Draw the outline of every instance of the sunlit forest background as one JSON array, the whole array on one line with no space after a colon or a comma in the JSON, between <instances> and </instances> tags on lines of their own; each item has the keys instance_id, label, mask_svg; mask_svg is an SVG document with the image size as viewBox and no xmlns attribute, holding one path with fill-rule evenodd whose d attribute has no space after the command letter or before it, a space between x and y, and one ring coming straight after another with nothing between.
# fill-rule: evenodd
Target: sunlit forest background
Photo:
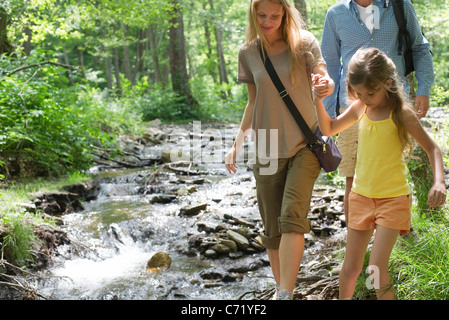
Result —
<instances>
[{"instance_id":1,"label":"sunlit forest background","mask_svg":"<svg viewBox=\"0 0 449 320\"><path fill-rule=\"evenodd\" d=\"M246 104L246 86L237 83L237 53L245 38L248 0L56 0L0 0L0 163L2 176L59 176L69 172L87 169L91 164L89 149L93 146L115 149L117 135L138 132L144 123L156 119L168 122L186 122L194 119L207 122L239 122ZM414 4L424 32L431 44L435 64L436 80L432 90L431 107L448 105L449 99L449 0L414 0ZM326 11L336 0L294 1L304 16L309 30L320 40Z\"/></svg>"}]
</instances>

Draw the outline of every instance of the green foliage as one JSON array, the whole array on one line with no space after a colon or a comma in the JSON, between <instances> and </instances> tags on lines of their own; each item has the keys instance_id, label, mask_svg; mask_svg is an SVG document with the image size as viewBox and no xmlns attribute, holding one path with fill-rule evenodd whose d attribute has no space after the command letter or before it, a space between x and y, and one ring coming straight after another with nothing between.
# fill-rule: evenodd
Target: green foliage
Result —
<instances>
[{"instance_id":1,"label":"green foliage","mask_svg":"<svg viewBox=\"0 0 449 320\"><path fill-rule=\"evenodd\" d=\"M51 66L45 66L38 70L28 69L22 73L17 73L9 77L4 77L0 83L0 156L4 159L13 158L22 163L33 163L36 171L44 175L58 176L72 170L81 170L86 169L90 166L89 150L91 145L103 145L111 142L111 136L104 133L101 128L104 123L104 109L92 104L91 92L86 95L89 89L81 86L75 87L66 87L67 80L61 69Z\"/></svg>"},{"instance_id":2,"label":"green foliage","mask_svg":"<svg viewBox=\"0 0 449 320\"><path fill-rule=\"evenodd\" d=\"M1 245L1 251L3 255L6 255L7 259L23 266L28 260L33 260L32 250L33 244L37 242L37 238L34 234L32 225L24 221L23 214L19 214L17 215L5 215L0 220L1 223L7 226L8 235L5 236Z\"/></svg>"},{"instance_id":3,"label":"green foliage","mask_svg":"<svg viewBox=\"0 0 449 320\"><path fill-rule=\"evenodd\" d=\"M433 106L438 105L447 105L449 102L449 84L447 80L449 76L449 19L446 18L449 16L449 0L416 0L413 1L421 26L426 37L430 42L434 60L435 82L431 94L431 102Z\"/></svg>"},{"instance_id":4,"label":"green foliage","mask_svg":"<svg viewBox=\"0 0 449 320\"><path fill-rule=\"evenodd\" d=\"M417 145L413 150L412 157L407 163L409 174L409 180L413 186L412 191L414 196L417 201L417 210L422 214L428 214L437 213L439 210L439 208L433 209L428 206L427 201L428 197L428 193L430 189L433 185L433 174L428 157L426 153L421 146Z\"/></svg>"},{"instance_id":5,"label":"green foliage","mask_svg":"<svg viewBox=\"0 0 449 320\"><path fill-rule=\"evenodd\" d=\"M396 276L395 285L398 299L407 300L447 300L449 297L449 272L447 263L449 254L449 222L447 218L447 208L445 209L446 217L442 219L440 216L436 219L419 215L415 215L412 221L414 231L409 235L401 238L393 251L391 261L392 271Z\"/></svg>"},{"instance_id":6,"label":"green foliage","mask_svg":"<svg viewBox=\"0 0 449 320\"><path fill-rule=\"evenodd\" d=\"M155 119L159 119L166 122L175 122L186 121L197 118L197 117L183 97L176 93L170 88L166 88L161 85L156 85L152 87L137 94L140 90L136 87L122 98L122 102L142 116L142 121L150 121Z\"/></svg>"}]
</instances>

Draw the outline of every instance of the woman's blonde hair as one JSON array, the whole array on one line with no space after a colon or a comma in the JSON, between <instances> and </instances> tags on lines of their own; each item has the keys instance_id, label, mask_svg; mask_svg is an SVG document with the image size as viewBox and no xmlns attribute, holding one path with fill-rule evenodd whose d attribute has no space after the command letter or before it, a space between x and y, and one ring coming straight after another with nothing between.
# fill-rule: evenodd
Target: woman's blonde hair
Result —
<instances>
[{"instance_id":1,"label":"woman's blonde hair","mask_svg":"<svg viewBox=\"0 0 449 320\"><path fill-rule=\"evenodd\" d=\"M348 96L357 99L357 95L351 85L362 85L369 90L375 90L379 88L384 90L389 105L392 111L392 118L397 127L400 141L404 152L410 156L413 146L413 141L407 131L403 122L403 115L402 111L404 105L409 105L407 97L403 89L402 83L399 79L394 62L381 50L374 48L364 48L357 51L349 62L348 67L347 81L348 85Z\"/></svg>"},{"instance_id":2,"label":"woman's blonde hair","mask_svg":"<svg viewBox=\"0 0 449 320\"><path fill-rule=\"evenodd\" d=\"M257 7L261 2L266 1L274 3L278 3L282 5L284 9L284 13L281 25L280 27L283 40L287 43L289 49L290 65L290 72L293 84L294 82L294 77L295 73L293 71L301 64L304 54L301 49L301 38L300 33L305 25L300 13L288 0L251 0L248 11L248 16L249 24L246 36L246 45L248 46L256 43L259 36L262 48L268 46L268 42L259 25L257 19Z\"/></svg>"}]
</instances>

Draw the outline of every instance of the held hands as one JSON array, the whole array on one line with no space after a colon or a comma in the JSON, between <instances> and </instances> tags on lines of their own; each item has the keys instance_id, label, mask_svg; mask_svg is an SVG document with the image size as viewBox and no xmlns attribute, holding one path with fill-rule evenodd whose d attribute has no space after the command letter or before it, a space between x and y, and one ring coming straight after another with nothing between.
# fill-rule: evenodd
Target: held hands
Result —
<instances>
[{"instance_id":1,"label":"held hands","mask_svg":"<svg viewBox=\"0 0 449 320\"><path fill-rule=\"evenodd\" d=\"M312 81L312 90L316 98L321 99L322 99L329 95L333 92L334 88L334 82L329 78L323 76L323 75L319 74L315 74L311 73Z\"/></svg>"}]
</instances>

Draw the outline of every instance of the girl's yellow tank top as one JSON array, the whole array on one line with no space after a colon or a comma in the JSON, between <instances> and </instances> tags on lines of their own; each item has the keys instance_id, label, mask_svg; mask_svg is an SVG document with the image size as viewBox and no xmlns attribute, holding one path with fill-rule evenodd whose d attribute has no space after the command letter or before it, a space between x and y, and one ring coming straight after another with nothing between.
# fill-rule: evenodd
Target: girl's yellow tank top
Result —
<instances>
[{"instance_id":1,"label":"girl's yellow tank top","mask_svg":"<svg viewBox=\"0 0 449 320\"><path fill-rule=\"evenodd\" d=\"M353 192L372 198L390 198L410 194L410 187L407 181L407 169L404 162L402 149L398 134L397 127L392 118L392 113L388 119L377 121L373 121L368 118L365 107L365 111L359 119L359 130L357 156L356 171L352 188Z\"/></svg>"}]
</instances>

